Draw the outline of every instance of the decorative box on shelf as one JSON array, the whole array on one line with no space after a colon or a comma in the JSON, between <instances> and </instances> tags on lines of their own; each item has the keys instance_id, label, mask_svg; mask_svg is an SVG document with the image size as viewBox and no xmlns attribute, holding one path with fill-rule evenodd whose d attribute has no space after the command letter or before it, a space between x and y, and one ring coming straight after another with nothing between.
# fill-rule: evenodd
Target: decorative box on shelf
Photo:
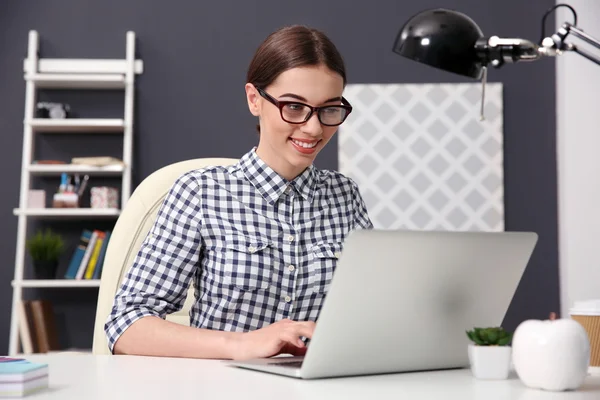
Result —
<instances>
[{"instance_id":1,"label":"decorative box on shelf","mask_svg":"<svg viewBox=\"0 0 600 400\"><path fill-rule=\"evenodd\" d=\"M118 189L111 187L101 186L103 187L92 187L90 191L91 193L91 208L118 208Z\"/></svg>"},{"instance_id":2,"label":"decorative box on shelf","mask_svg":"<svg viewBox=\"0 0 600 400\"><path fill-rule=\"evenodd\" d=\"M46 207L46 192L43 190L36 190L30 189L28 195L28 202L27 207L31 209L37 209Z\"/></svg>"}]
</instances>

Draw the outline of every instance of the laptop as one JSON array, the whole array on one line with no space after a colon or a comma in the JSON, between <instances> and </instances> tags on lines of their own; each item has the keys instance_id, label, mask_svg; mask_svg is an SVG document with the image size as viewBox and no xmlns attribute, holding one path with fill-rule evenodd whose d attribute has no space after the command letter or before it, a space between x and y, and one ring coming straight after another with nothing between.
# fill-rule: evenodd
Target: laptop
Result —
<instances>
[{"instance_id":1,"label":"laptop","mask_svg":"<svg viewBox=\"0 0 600 400\"><path fill-rule=\"evenodd\" d=\"M348 236L306 353L303 357L284 356L242 361L227 361L232 366L298 378L307 379L460 368L469 367L466 331L475 327L500 326L538 240L537 234L530 232L472 232L381 230L356 230Z\"/></svg>"}]
</instances>

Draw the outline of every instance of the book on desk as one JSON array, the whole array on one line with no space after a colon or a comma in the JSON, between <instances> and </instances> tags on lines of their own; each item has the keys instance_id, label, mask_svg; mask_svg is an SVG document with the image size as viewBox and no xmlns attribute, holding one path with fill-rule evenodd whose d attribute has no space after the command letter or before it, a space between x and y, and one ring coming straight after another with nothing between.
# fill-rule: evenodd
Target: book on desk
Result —
<instances>
[{"instance_id":1,"label":"book on desk","mask_svg":"<svg viewBox=\"0 0 600 400\"><path fill-rule=\"evenodd\" d=\"M48 388L48 374L49 370L47 364L31 362L25 359L4 357L0 357L0 398L12 398L25 396Z\"/></svg>"}]
</instances>

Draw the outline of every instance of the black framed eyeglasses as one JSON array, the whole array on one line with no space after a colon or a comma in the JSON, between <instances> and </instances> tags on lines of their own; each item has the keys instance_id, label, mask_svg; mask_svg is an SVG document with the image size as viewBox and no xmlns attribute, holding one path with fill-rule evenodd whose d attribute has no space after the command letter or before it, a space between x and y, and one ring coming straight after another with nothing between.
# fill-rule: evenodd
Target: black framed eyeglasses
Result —
<instances>
[{"instance_id":1,"label":"black framed eyeglasses","mask_svg":"<svg viewBox=\"0 0 600 400\"><path fill-rule=\"evenodd\" d=\"M301 124L307 122L316 111L320 123L325 126L337 126L341 125L352 111L352 107L346 99L342 97L342 105L334 105L317 107L313 107L307 104L296 101L280 101L274 98L259 87L255 86L261 96L279 108L281 117L284 121L293 124Z\"/></svg>"}]
</instances>

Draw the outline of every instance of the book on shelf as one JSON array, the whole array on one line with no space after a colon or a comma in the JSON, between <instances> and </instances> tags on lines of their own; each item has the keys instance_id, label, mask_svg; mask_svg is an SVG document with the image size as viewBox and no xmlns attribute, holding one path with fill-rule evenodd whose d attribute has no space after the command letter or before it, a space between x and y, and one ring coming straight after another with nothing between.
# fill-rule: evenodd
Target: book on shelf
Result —
<instances>
[{"instance_id":1,"label":"book on shelf","mask_svg":"<svg viewBox=\"0 0 600 400\"><path fill-rule=\"evenodd\" d=\"M98 166L119 165L124 165L124 162L120 159L114 157L104 156L98 157L73 157L71 160L71 164L78 165Z\"/></svg>"},{"instance_id":2,"label":"book on shelf","mask_svg":"<svg viewBox=\"0 0 600 400\"><path fill-rule=\"evenodd\" d=\"M47 363L35 363L23 358L0 357L0 398L10 398L21 397L46 389L48 385L49 368Z\"/></svg>"},{"instance_id":3,"label":"book on shelf","mask_svg":"<svg viewBox=\"0 0 600 400\"><path fill-rule=\"evenodd\" d=\"M47 300L21 300L18 307L19 335L23 354L42 353L46 353L53 351L60 350L57 332L56 320L52 304Z\"/></svg>"},{"instance_id":4,"label":"book on shelf","mask_svg":"<svg viewBox=\"0 0 600 400\"><path fill-rule=\"evenodd\" d=\"M65 165L66 163L65 161L59 160L36 160L32 161L32 164L37 165Z\"/></svg>"},{"instance_id":5,"label":"book on shelf","mask_svg":"<svg viewBox=\"0 0 600 400\"><path fill-rule=\"evenodd\" d=\"M85 229L80 236L79 243L74 252L64 277L67 279L74 279L78 280L87 279L100 279L106 251L109 241L111 235L111 231L92 230Z\"/></svg>"}]
</instances>

